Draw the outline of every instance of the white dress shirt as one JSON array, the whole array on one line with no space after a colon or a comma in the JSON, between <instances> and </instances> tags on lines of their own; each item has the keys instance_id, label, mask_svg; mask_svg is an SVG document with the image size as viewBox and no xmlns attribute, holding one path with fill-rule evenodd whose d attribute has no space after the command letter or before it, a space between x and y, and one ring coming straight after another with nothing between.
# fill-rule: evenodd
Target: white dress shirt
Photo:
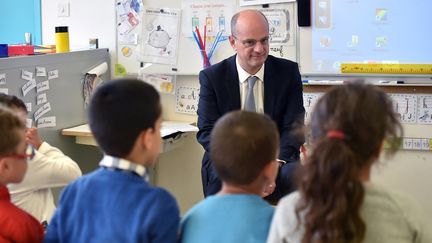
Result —
<instances>
[{"instance_id":1,"label":"white dress shirt","mask_svg":"<svg viewBox=\"0 0 432 243\"><path fill-rule=\"evenodd\" d=\"M248 84L247 80L249 76L254 76L258 77L258 79L255 84L254 87L254 94L256 109L257 113L264 113L264 79L263 81L264 73L264 64L261 68L257 73L252 75L252 74L247 73L240 65L238 61L238 57L236 57L236 65L238 73L240 89L241 105L241 109L244 110L245 102L248 89Z\"/></svg>"}]
</instances>

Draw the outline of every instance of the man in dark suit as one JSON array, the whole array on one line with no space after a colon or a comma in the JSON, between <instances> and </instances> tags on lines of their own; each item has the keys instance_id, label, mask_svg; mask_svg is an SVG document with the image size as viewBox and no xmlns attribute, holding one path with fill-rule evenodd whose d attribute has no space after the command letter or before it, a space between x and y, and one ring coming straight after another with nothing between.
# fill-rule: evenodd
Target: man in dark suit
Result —
<instances>
[{"instance_id":1,"label":"man in dark suit","mask_svg":"<svg viewBox=\"0 0 432 243\"><path fill-rule=\"evenodd\" d=\"M304 118L302 84L297 63L268 55L269 49L269 26L266 18L261 12L254 10L244 10L234 15L231 21L231 29L232 33L228 40L237 54L199 72L200 94L198 109L198 123L199 131L197 135L198 140L205 150L202 166L202 178L204 194L208 196L217 193L221 187L221 182L214 168L209 155L210 134L215 123L221 116L232 110L243 109L267 114L276 122L280 135L280 152L279 159L288 162L280 167L276 185L272 184L265 188L263 195L271 194L266 198L273 202L295 189L292 180L292 176L299 163L299 148L304 142L304 136L301 130Z\"/></svg>"}]
</instances>

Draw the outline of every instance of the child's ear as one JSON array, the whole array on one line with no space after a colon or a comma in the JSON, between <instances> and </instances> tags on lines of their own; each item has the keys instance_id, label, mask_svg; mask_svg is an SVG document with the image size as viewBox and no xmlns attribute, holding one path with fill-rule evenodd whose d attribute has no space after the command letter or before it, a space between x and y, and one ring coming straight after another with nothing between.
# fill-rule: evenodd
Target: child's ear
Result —
<instances>
[{"instance_id":1,"label":"child's ear","mask_svg":"<svg viewBox=\"0 0 432 243\"><path fill-rule=\"evenodd\" d=\"M154 139L153 141L154 130L153 128L149 128L141 132L140 137L139 135L141 142L142 146L147 150L153 146Z\"/></svg>"},{"instance_id":2,"label":"child's ear","mask_svg":"<svg viewBox=\"0 0 432 243\"><path fill-rule=\"evenodd\" d=\"M3 175L6 170L7 172L8 167L9 169L8 159L6 158L0 158L0 175Z\"/></svg>"}]
</instances>

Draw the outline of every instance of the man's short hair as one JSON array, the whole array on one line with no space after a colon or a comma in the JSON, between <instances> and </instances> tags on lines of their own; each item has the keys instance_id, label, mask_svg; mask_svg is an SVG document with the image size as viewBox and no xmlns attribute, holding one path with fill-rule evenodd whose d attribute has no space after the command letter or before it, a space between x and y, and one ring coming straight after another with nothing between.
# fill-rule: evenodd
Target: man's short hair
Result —
<instances>
[{"instance_id":1,"label":"man's short hair","mask_svg":"<svg viewBox=\"0 0 432 243\"><path fill-rule=\"evenodd\" d=\"M25 129L25 124L14 111L4 105L0 105L0 157L14 153L17 147L21 141L21 139L18 133L18 129Z\"/></svg>"},{"instance_id":2,"label":"man's short hair","mask_svg":"<svg viewBox=\"0 0 432 243\"><path fill-rule=\"evenodd\" d=\"M124 157L130 153L139 134L143 131L150 128L154 128L156 122L159 118L161 114L161 108L159 94L152 86L142 81L134 79L120 79L108 82L97 89L93 95L88 109L89 125L92 132L99 146L106 154L117 157Z\"/></svg>"},{"instance_id":3,"label":"man's short hair","mask_svg":"<svg viewBox=\"0 0 432 243\"><path fill-rule=\"evenodd\" d=\"M13 95L8 95L1 93L0 94L0 104L3 104L8 107L12 109L21 109L27 112L27 108L23 101L17 97Z\"/></svg>"},{"instance_id":4,"label":"man's short hair","mask_svg":"<svg viewBox=\"0 0 432 243\"><path fill-rule=\"evenodd\" d=\"M237 185L244 185L252 183L259 175L266 165L271 161L276 159L278 155L279 145L279 135L276 125L268 116L256 113L243 111L235 111L226 114L217 121L211 134L210 145L210 155L216 169L222 181Z\"/></svg>"}]
</instances>

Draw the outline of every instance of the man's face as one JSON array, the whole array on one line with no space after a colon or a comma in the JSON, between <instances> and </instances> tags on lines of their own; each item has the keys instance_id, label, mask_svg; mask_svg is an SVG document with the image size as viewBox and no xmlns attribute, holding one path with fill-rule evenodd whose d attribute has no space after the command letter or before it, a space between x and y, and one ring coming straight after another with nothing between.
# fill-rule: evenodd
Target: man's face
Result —
<instances>
[{"instance_id":1,"label":"man's face","mask_svg":"<svg viewBox=\"0 0 432 243\"><path fill-rule=\"evenodd\" d=\"M268 25L265 19L259 14L250 14L247 13L240 15L237 21L237 30L234 35L230 36L230 44L237 53L240 66L246 71L251 74L255 74L261 68L268 56L269 50L269 38Z\"/></svg>"}]
</instances>

